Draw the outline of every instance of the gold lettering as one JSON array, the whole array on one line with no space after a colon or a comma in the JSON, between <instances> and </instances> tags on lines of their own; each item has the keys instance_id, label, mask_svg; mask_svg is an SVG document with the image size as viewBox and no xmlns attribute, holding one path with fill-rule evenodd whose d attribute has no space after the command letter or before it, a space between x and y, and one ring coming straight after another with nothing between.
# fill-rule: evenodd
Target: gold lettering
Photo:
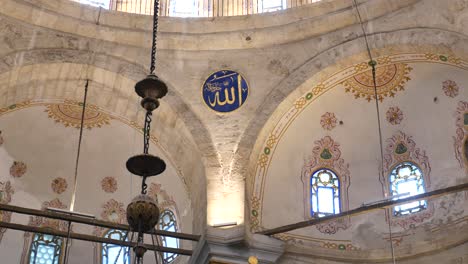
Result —
<instances>
[{"instance_id":1,"label":"gold lettering","mask_svg":"<svg viewBox=\"0 0 468 264\"><path fill-rule=\"evenodd\" d=\"M211 107L215 107L216 105L223 106L227 104L229 104L231 105L235 103L235 88L233 87L232 86L230 90L231 92L231 96L229 96L229 89L226 89L224 90L225 100L223 101L220 100L220 96L219 91L216 92L214 97L214 101L212 102L210 98L211 97L208 97L209 105L210 103Z\"/></svg>"}]
</instances>

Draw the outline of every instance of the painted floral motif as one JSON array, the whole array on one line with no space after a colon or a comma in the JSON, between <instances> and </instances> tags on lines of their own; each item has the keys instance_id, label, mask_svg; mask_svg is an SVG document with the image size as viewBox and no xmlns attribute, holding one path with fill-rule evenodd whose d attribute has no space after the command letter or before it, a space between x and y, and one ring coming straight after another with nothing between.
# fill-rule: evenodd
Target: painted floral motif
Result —
<instances>
[{"instance_id":1,"label":"painted floral motif","mask_svg":"<svg viewBox=\"0 0 468 264\"><path fill-rule=\"evenodd\" d=\"M22 177L26 172L27 171L27 167L25 163L17 161L15 161L10 168L10 175L16 178Z\"/></svg>"},{"instance_id":2,"label":"painted floral motif","mask_svg":"<svg viewBox=\"0 0 468 264\"><path fill-rule=\"evenodd\" d=\"M174 198L170 195L163 189L162 188L161 184L153 183L151 183L148 194L153 198L154 198L160 208L171 208L176 210L176 204Z\"/></svg>"},{"instance_id":3,"label":"painted floral motif","mask_svg":"<svg viewBox=\"0 0 468 264\"><path fill-rule=\"evenodd\" d=\"M0 203L3 204L9 204L11 201L12 195L14 194L14 190L12 186L11 185L10 181L6 181L8 182L0 182ZM10 222L11 218L12 212L2 211L0 211L0 221L5 222ZM5 228L0 228L0 241L1 241L7 229Z\"/></svg>"},{"instance_id":4,"label":"painted floral motif","mask_svg":"<svg viewBox=\"0 0 468 264\"><path fill-rule=\"evenodd\" d=\"M29 225L39 227L45 227L61 231L66 231L68 228L68 223L65 221L58 220L36 216L31 216L30 218ZM45 210L50 207L52 208L63 209L67 209L67 206L62 203L57 197L56 199L55 199L51 201L47 201L42 204L42 210Z\"/></svg>"},{"instance_id":5,"label":"painted floral motif","mask_svg":"<svg viewBox=\"0 0 468 264\"><path fill-rule=\"evenodd\" d=\"M451 80L447 80L443 82L443 90L446 96L453 98L459 95L459 88L456 82Z\"/></svg>"},{"instance_id":6,"label":"painted floral motif","mask_svg":"<svg viewBox=\"0 0 468 264\"><path fill-rule=\"evenodd\" d=\"M59 178L61 177L54 179L51 184L52 191L58 194L65 192L68 186L67 181L63 178Z\"/></svg>"},{"instance_id":7,"label":"painted floral motif","mask_svg":"<svg viewBox=\"0 0 468 264\"><path fill-rule=\"evenodd\" d=\"M386 118L389 123L393 125L397 125L400 124L403 119L403 113L400 109L399 107L390 107L387 112L386 114Z\"/></svg>"},{"instance_id":8,"label":"painted floral motif","mask_svg":"<svg viewBox=\"0 0 468 264\"><path fill-rule=\"evenodd\" d=\"M101 184L102 190L103 190L107 193L114 193L117 189L117 180L113 177L106 177L102 179Z\"/></svg>"},{"instance_id":9,"label":"painted floral motif","mask_svg":"<svg viewBox=\"0 0 468 264\"><path fill-rule=\"evenodd\" d=\"M394 97L398 91L404 91L404 86L410 79L409 74L412 70L412 68L406 64L402 63L392 64L378 67L377 65L376 72L377 96L380 102L386 97ZM355 98L364 98L369 102L375 98L374 84L371 69L358 74L344 81L343 83L346 92L354 94Z\"/></svg>"},{"instance_id":10,"label":"painted floral motif","mask_svg":"<svg viewBox=\"0 0 468 264\"><path fill-rule=\"evenodd\" d=\"M349 208L348 189L350 184L350 177L349 164L347 164L341 156L340 143L335 142L331 137L327 136L319 140L315 141L315 145L312 151L312 156L308 162L305 165L302 172L302 181L304 184L303 192L304 200L304 214L306 218L311 218L310 211L311 213L310 192L310 178L313 173L319 169L326 168L334 171L339 178L340 182L341 211L347 211ZM350 218L343 218L337 220L328 222L323 224L316 225L316 228L321 232L327 234L334 234L341 229L345 230L350 227Z\"/></svg>"},{"instance_id":11,"label":"painted floral motif","mask_svg":"<svg viewBox=\"0 0 468 264\"><path fill-rule=\"evenodd\" d=\"M468 102L464 101L460 101L456 110L454 116L456 120L456 136L453 137L454 139L455 156L459 163L461 168L462 168L468 164L468 148L465 147L465 144L468 133ZM468 166L466 167L468 170Z\"/></svg>"},{"instance_id":12,"label":"painted floral motif","mask_svg":"<svg viewBox=\"0 0 468 264\"><path fill-rule=\"evenodd\" d=\"M47 104L45 112L47 112L49 117L53 119L58 123L62 123L66 127L72 127L79 128L81 124L82 111L83 107L82 103L74 101L66 100L65 103L59 104ZM110 123L110 116L100 111L98 107L93 105L87 104L84 117L84 127L90 129L98 127L99 128Z\"/></svg>"},{"instance_id":13,"label":"painted floral motif","mask_svg":"<svg viewBox=\"0 0 468 264\"><path fill-rule=\"evenodd\" d=\"M321 116L321 120L320 123L323 129L331 131L332 129L336 127L337 123L337 118L336 118L334 113L332 113L328 112Z\"/></svg>"},{"instance_id":14,"label":"painted floral motif","mask_svg":"<svg viewBox=\"0 0 468 264\"><path fill-rule=\"evenodd\" d=\"M102 206L103 212L102 210L101 217L103 220L112 222L122 224L126 223L126 211L125 211L123 203L117 201L113 199L111 199Z\"/></svg>"},{"instance_id":15,"label":"painted floral motif","mask_svg":"<svg viewBox=\"0 0 468 264\"><path fill-rule=\"evenodd\" d=\"M382 177L380 181L384 183L384 189L388 191L388 187L390 185L388 176L395 166L403 162L411 162L417 164L423 173L425 187L426 191L430 186L430 175L431 169L426 152L416 147L416 144L412 137L407 135L400 131L398 131L394 136L387 140L387 145L385 149L383 166L384 164L384 174L379 177ZM434 208L432 203L429 200L427 209L418 212L403 216L394 217L392 213L389 218L393 226L397 225L405 229L407 229L432 217L434 213Z\"/></svg>"}]
</instances>

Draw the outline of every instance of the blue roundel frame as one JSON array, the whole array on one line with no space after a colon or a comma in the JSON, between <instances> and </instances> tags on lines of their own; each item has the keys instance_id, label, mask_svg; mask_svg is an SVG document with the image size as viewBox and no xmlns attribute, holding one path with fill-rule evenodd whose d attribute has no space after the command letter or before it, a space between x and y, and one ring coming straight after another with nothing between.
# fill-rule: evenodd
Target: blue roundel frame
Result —
<instances>
[{"instance_id":1,"label":"blue roundel frame","mask_svg":"<svg viewBox=\"0 0 468 264\"><path fill-rule=\"evenodd\" d=\"M230 70L221 70L212 74L207 78L202 87L202 96L205 103L209 108L217 112L226 113L239 109L245 102L249 93L249 87L247 82L243 76L237 72Z\"/></svg>"}]
</instances>

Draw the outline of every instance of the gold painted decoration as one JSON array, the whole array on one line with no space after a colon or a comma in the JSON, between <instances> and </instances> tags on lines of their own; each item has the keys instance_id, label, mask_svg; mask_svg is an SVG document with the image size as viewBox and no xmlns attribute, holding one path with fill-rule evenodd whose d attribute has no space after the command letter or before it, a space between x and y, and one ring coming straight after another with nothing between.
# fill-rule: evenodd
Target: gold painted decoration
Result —
<instances>
[{"instance_id":1,"label":"gold painted decoration","mask_svg":"<svg viewBox=\"0 0 468 264\"><path fill-rule=\"evenodd\" d=\"M72 127L79 128L81 124L81 120L82 114L83 104L79 102L71 101L66 100L65 103L57 104L46 104L46 111L48 114L49 118L54 119L58 123L62 123L66 127ZM87 104L86 107L83 126L88 129L96 128L97 127L99 128L110 123L111 117L105 113L101 112L97 106L89 104Z\"/></svg>"},{"instance_id":2,"label":"gold painted decoration","mask_svg":"<svg viewBox=\"0 0 468 264\"><path fill-rule=\"evenodd\" d=\"M380 102L386 97L394 97L398 91L404 91L404 86L410 79L409 74L413 69L405 63L396 63L393 64L382 66L376 68L376 73L377 95ZM375 95L373 78L371 69L358 74L346 79L343 83L346 92L354 94L355 98L364 98L369 102L374 99Z\"/></svg>"}]
</instances>

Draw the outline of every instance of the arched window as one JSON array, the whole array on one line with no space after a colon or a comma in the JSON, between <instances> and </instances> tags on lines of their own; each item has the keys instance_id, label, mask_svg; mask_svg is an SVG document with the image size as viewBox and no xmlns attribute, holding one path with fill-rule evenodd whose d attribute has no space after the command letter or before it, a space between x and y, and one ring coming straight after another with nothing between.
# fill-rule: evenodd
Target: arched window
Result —
<instances>
[{"instance_id":1,"label":"arched window","mask_svg":"<svg viewBox=\"0 0 468 264\"><path fill-rule=\"evenodd\" d=\"M62 250L62 239L59 237L49 235L39 234L34 234L33 239L31 243L29 258L29 264L59 264L61 256Z\"/></svg>"},{"instance_id":2,"label":"arched window","mask_svg":"<svg viewBox=\"0 0 468 264\"><path fill-rule=\"evenodd\" d=\"M102 264L130 264L130 255L129 248L117 245L109 244L102 244ZM125 231L117 230L109 230L105 235L106 238L114 239L124 241L122 240L127 240Z\"/></svg>"},{"instance_id":3,"label":"arched window","mask_svg":"<svg viewBox=\"0 0 468 264\"><path fill-rule=\"evenodd\" d=\"M311 204L312 202L311 211L311 215L314 217L321 217L329 215L334 214L340 213L340 184L339 179L336 174L332 171L328 169L324 168L314 172L311 178Z\"/></svg>"},{"instance_id":4,"label":"arched window","mask_svg":"<svg viewBox=\"0 0 468 264\"><path fill-rule=\"evenodd\" d=\"M169 16L182 17L193 17L198 16L198 0L170 0L169 9Z\"/></svg>"},{"instance_id":5,"label":"arched window","mask_svg":"<svg viewBox=\"0 0 468 264\"><path fill-rule=\"evenodd\" d=\"M420 168L414 164L410 162L403 162L394 167L390 175L390 191L392 196L398 196L392 200L396 200L415 195L424 193L425 191L424 180L422 172ZM427 208L427 203L425 200L421 200L401 205L395 206L393 212L395 216L399 216L406 215L423 210L423 209Z\"/></svg>"},{"instance_id":6,"label":"arched window","mask_svg":"<svg viewBox=\"0 0 468 264\"><path fill-rule=\"evenodd\" d=\"M173 212L169 210L164 210L161 215L160 217L159 224L159 229L162 230L166 231L177 232L178 231L177 224L175 216ZM164 247L175 248L179 248L179 239L171 237L169 237L161 236L162 239L162 243ZM164 252L163 255L163 263L169 263L173 261L177 256L176 254Z\"/></svg>"},{"instance_id":7,"label":"arched window","mask_svg":"<svg viewBox=\"0 0 468 264\"><path fill-rule=\"evenodd\" d=\"M284 0L264 0L262 1L261 2L261 11L259 12L272 12L284 9L286 8L286 1Z\"/></svg>"}]
</instances>

